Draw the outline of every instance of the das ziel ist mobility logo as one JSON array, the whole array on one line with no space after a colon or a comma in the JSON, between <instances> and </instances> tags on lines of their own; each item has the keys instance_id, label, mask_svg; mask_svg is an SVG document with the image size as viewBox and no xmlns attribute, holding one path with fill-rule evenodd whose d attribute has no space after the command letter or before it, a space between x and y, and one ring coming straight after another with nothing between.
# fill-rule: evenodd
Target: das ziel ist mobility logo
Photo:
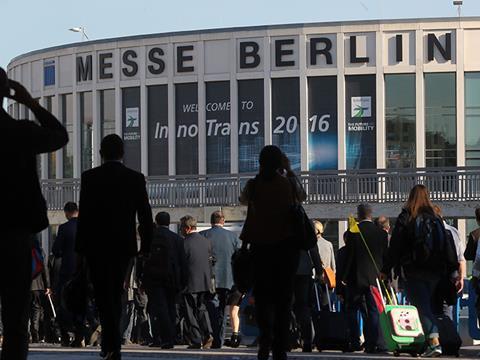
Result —
<instances>
[{"instance_id":1,"label":"das ziel ist mobility logo","mask_svg":"<svg viewBox=\"0 0 480 360\"><path fill-rule=\"evenodd\" d=\"M351 113L353 118L358 118L371 117L371 97L369 96L364 96L362 97L352 97L351 100Z\"/></svg>"}]
</instances>

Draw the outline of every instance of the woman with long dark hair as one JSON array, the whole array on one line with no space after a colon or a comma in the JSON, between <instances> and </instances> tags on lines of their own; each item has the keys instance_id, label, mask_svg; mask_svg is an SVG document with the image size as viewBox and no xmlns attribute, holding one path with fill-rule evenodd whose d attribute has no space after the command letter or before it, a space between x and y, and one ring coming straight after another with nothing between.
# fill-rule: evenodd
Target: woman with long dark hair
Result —
<instances>
[{"instance_id":1,"label":"woman with long dark hair","mask_svg":"<svg viewBox=\"0 0 480 360\"><path fill-rule=\"evenodd\" d=\"M286 157L278 147L269 145L263 148L259 156L260 169L258 175L247 183L243 191L240 199L242 203L249 206L247 218L243 232L242 240L248 242L251 247L254 270L254 291L256 311L256 317L260 332L258 340L259 345L258 360L267 360L271 350L274 360L282 360L287 358L286 352L289 343L288 332L295 274L298 264L299 248L296 243L293 228L292 207L296 201L303 201L304 193L301 185L293 183L294 176L286 162Z\"/></svg>"},{"instance_id":2,"label":"woman with long dark hair","mask_svg":"<svg viewBox=\"0 0 480 360\"><path fill-rule=\"evenodd\" d=\"M428 190L424 185L418 184L411 189L408 200L397 219L391 238L387 259L383 270L383 274L389 274L392 267L398 275L402 269L406 282L407 297L412 304L417 307L424 332L427 339L427 346L423 357L437 357L441 355L442 351L439 341L439 334L432 308L432 298L435 290L441 278L449 273L450 266L448 252L449 241L444 237L443 242L437 238L430 243L430 250L424 251L426 247L422 245L422 234L425 234L426 224L430 224L434 232L439 226L444 230L442 221L435 214L434 207L429 198ZM432 233L433 238L440 236Z\"/></svg>"}]
</instances>

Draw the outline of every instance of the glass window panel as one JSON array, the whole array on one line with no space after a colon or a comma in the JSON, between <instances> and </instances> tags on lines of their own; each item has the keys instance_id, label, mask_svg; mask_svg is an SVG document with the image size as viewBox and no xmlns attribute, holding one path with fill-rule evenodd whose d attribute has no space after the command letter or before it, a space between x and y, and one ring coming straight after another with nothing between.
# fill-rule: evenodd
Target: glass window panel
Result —
<instances>
[{"instance_id":1,"label":"glass window panel","mask_svg":"<svg viewBox=\"0 0 480 360\"><path fill-rule=\"evenodd\" d=\"M84 171L92 168L93 154L93 122L92 99L92 92L84 92L80 94L80 114L81 136L81 165L82 171Z\"/></svg>"},{"instance_id":2,"label":"glass window panel","mask_svg":"<svg viewBox=\"0 0 480 360\"><path fill-rule=\"evenodd\" d=\"M102 138L110 134L115 134L115 90L111 89L109 90L105 90L100 92L100 105L101 113L100 111L101 134L101 138Z\"/></svg>"},{"instance_id":3,"label":"glass window panel","mask_svg":"<svg viewBox=\"0 0 480 360\"><path fill-rule=\"evenodd\" d=\"M426 139L426 167L437 167L456 166L456 82L454 73L430 73L425 75L425 117Z\"/></svg>"},{"instance_id":4,"label":"glass window panel","mask_svg":"<svg viewBox=\"0 0 480 360\"><path fill-rule=\"evenodd\" d=\"M480 72L473 73L465 73L465 140L466 162L466 166L480 166Z\"/></svg>"},{"instance_id":5,"label":"glass window panel","mask_svg":"<svg viewBox=\"0 0 480 360\"><path fill-rule=\"evenodd\" d=\"M61 107L62 121L68 133L69 141L63 149L63 178L73 178L73 98L72 94L61 95Z\"/></svg>"},{"instance_id":6,"label":"glass window panel","mask_svg":"<svg viewBox=\"0 0 480 360\"><path fill-rule=\"evenodd\" d=\"M386 168L413 168L416 164L416 134L415 127L416 115L415 74L395 74L395 75L385 75L385 108L386 130Z\"/></svg>"}]
</instances>

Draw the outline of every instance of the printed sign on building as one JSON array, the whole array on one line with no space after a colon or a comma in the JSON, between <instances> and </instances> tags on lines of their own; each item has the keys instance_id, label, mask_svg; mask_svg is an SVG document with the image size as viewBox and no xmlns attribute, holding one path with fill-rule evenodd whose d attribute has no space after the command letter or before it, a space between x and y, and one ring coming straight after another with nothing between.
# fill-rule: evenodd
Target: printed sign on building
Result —
<instances>
[{"instance_id":1,"label":"printed sign on building","mask_svg":"<svg viewBox=\"0 0 480 360\"><path fill-rule=\"evenodd\" d=\"M239 173L252 172L258 171L258 157L260 152L264 145L264 79L255 79L253 80L242 80L238 81L238 132L239 154Z\"/></svg>"},{"instance_id":2,"label":"printed sign on building","mask_svg":"<svg viewBox=\"0 0 480 360\"><path fill-rule=\"evenodd\" d=\"M131 88L126 88L122 89L123 136L125 153L124 156L124 164L128 167L138 171L141 171L141 147L140 143L141 139L140 126L140 87L133 87Z\"/></svg>"},{"instance_id":3,"label":"printed sign on building","mask_svg":"<svg viewBox=\"0 0 480 360\"><path fill-rule=\"evenodd\" d=\"M346 77L346 145L346 153L347 169L371 169L376 168L376 118L375 114L376 84L375 75L354 75Z\"/></svg>"},{"instance_id":4,"label":"printed sign on building","mask_svg":"<svg viewBox=\"0 0 480 360\"><path fill-rule=\"evenodd\" d=\"M230 172L230 135L231 131L230 118L230 84L227 80L220 82L210 82L206 83L206 141L207 161L206 166L208 174L222 174Z\"/></svg>"},{"instance_id":5,"label":"printed sign on building","mask_svg":"<svg viewBox=\"0 0 480 360\"><path fill-rule=\"evenodd\" d=\"M168 85L157 85L148 87L148 151L149 175L157 176L162 175L168 175L168 138L169 134L168 127Z\"/></svg>"},{"instance_id":6,"label":"printed sign on building","mask_svg":"<svg viewBox=\"0 0 480 360\"><path fill-rule=\"evenodd\" d=\"M176 175L191 175L198 174L198 96L197 83L183 83L175 85L175 106L176 126L175 130L176 134Z\"/></svg>"},{"instance_id":7,"label":"printed sign on building","mask_svg":"<svg viewBox=\"0 0 480 360\"><path fill-rule=\"evenodd\" d=\"M309 139L308 143L309 161L309 170L336 170L338 166L337 101L337 78L334 76L326 76L324 77L312 77L308 79L308 129Z\"/></svg>"},{"instance_id":8,"label":"printed sign on building","mask_svg":"<svg viewBox=\"0 0 480 360\"><path fill-rule=\"evenodd\" d=\"M284 78L272 79L272 140L273 144L278 146L289 158L292 170L296 171L300 171L300 136L299 123L300 107L299 84L299 78Z\"/></svg>"}]
</instances>

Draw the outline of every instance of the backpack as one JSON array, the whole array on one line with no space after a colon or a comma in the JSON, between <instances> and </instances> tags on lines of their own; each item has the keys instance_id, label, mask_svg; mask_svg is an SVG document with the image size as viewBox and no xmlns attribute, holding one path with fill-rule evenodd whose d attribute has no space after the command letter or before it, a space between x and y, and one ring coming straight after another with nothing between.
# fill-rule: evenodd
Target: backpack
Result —
<instances>
[{"instance_id":1,"label":"backpack","mask_svg":"<svg viewBox=\"0 0 480 360\"><path fill-rule=\"evenodd\" d=\"M154 235L151 246L150 256L145 262L143 271L145 278L145 280L168 287L177 287L175 276L174 250L172 242L170 239L158 233L154 233Z\"/></svg>"},{"instance_id":2,"label":"backpack","mask_svg":"<svg viewBox=\"0 0 480 360\"><path fill-rule=\"evenodd\" d=\"M458 268L458 262L455 247L454 249L453 238L447 235L442 219L432 214L424 213L417 216L414 225L414 244L412 256L413 263L420 267L434 270L443 269L450 273Z\"/></svg>"}]
</instances>

